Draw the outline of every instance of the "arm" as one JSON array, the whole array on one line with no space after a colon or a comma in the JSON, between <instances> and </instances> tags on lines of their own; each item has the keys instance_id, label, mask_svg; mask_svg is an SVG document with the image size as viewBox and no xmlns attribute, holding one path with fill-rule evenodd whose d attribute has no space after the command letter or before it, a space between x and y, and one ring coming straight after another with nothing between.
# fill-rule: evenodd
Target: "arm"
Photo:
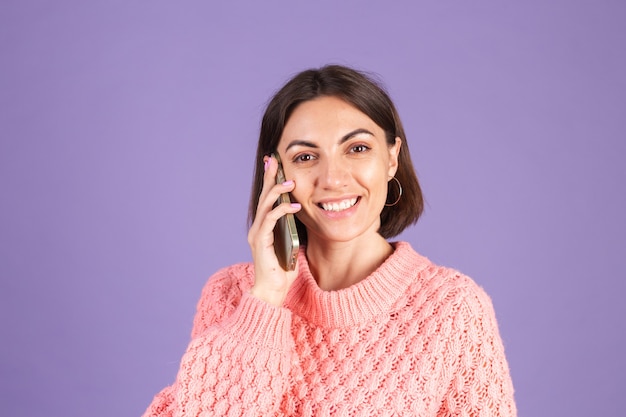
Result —
<instances>
[{"instance_id":1,"label":"arm","mask_svg":"<svg viewBox=\"0 0 626 417\"><path fill-rule=\"evenodd\" d=\"M275 413L285 389L291 361L292 343L290 331L291 313L284 308L272 306L250 295L247 290L251 284L250 267L246 265L239 265L219 272L209 280L203 291L195 318L191 341L183 357L175 384L165 389L154 398L143 417L170 416L195 416L204 412L208 416L270 415Z\"/></svg>"},{"instance_id":2,"label":"arm","mask_svg":"<svg viewBox=\"0 0 626 417\"><path fill-rule=\"evenodd\" d=\"M300 205L281 204L273 207L280 194L292 191L295 185L292 181L276 184L277 162L274 158L264 157L265 173L255 219L248 233L248 239L254 261L253 273L250 266L240 265L221 271L210 279L199 303L192 333L192 340L182 360L176 383L156 396L144 417L168 416L194 416L202 412L204 416L272 415L278 408L280 399L285 390L293 348L293 341L290 334L291 312L281 307L287 293L297 274L297 270L286 272L280 267L274 251L273 230L278 219L287 213L294 213L300 210Z\"/></svg>"},{"instance_id":3,"label":"arm","mask_svg":"<svg viewBox=\"0 0 626 417\"><path fill-rule=\"evenodd\" d=\"M490 299L479 287L470 288L470 291L464 299L455 318L455 326L461 330L461 352L457 369L438 416L513 417L517 415L512 384L502 342L499 334L494 312Z\"/></svg>"}]
</instances>

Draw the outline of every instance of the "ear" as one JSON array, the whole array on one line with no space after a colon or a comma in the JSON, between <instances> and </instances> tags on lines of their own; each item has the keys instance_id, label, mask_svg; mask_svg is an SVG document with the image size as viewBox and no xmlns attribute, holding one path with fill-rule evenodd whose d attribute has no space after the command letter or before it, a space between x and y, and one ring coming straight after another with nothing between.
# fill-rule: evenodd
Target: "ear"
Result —
<instances>
[{"instance_id":1,"label":"ear","mask_svg":"<svg viewBox=\"0 0 626 417\"><path fill-rule=\"evenodd\" d=\"M398 168L399 155L402 143L402 139L396 136L394 145L388 147L389 155L388 176L388 180L395 176Z\"/></svg>"}]
</instances>

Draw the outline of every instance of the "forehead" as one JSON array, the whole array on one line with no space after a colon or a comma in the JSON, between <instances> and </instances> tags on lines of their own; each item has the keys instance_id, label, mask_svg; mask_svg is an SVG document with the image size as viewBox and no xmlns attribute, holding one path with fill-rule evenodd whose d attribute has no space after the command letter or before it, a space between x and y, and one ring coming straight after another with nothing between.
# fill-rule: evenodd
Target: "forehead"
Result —
<instances>
[{"instance_id":1,"label":"forehead","mask_svg":"<svg viewBox=\"0 0 626 417\"><path fill-rule=\"evenodd\" d=\"M286 139L313 139L309 136L340 135L357 128L364 128L370 130L376 130L375 134L382 133L382 129L364 113L351 104L340 98L332 96L323 96L315 99L303 102L296 107L285 124L281 140Z\"/></svg>"}]
</instances>

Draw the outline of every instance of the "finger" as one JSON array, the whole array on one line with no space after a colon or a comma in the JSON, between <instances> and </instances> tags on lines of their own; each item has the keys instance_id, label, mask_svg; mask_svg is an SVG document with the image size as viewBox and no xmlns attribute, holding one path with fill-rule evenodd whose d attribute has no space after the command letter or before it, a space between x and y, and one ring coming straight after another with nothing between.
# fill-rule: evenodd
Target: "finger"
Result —
<instances>
[{"instance_id":1,"label":"finger","mask_svg":"<svg viewBox=\"0 0 626 417\"><path fill-rule=\"evenodd\" d=\"M287 213L295 213L301 209L297 204L292 205L286 204L279 206L273 210L266 216L256 224L254 228L251 228L248 234L248 242L253 251L253 252L269 250L273 255L274 251L274 233L273 233L279 219Z\"/></svg>"},{"instance_id":2,"label":"finger","mask_svg":"<svg viewBox=\"0 0 626 417\"><path fill-rule=\"evenodd\" d=\"M281 194L288 193L295 189L295 184L293 180L289 180L281 184L275 184L270 187L259 199L255 220L259 218L262 218L268 214L274 207Z\"/></svg>"},{"instance_id":3,"label":"finger","mask_svg":"<svg viewBox=\"0 0 626 417\"><path fill-rule=\"evenodd\" d=\"M265 170L263 178L263 184L259 200L266 196L272 186L276 184L276 178L278 167L278 163L276 159L269 156L264 156L264 168Z\"/></svg>"},{"instance_id":4,"label":"finger","mask_svg":"<svg viewBox=\"0 0 626 417\"><path fill-rule=\"evenodd\" d=\"M255 228L250 230L249 235L249 240L251 245L258 244L260 248L273 246L274 240L273 231L279 219L287 214L294 214L301 210L301 205L298 203L283 203L270 210L264 217L257 216L254 222L258 222Z\"/></svg>"},{"instance_id":5,"label":"finger","mask_svg":"<svg viewBox=\"0 0 626 417\"><path fill-rule=\"evenodd\" d=\"M276 177L278 166L276 159L266 155L263 157L264 169L263 182L257 203L255 221L260 217L264 217L274 204L270 205L266 204L267 197L271 189L276 185Z\"/></svg>"}]
</instances>

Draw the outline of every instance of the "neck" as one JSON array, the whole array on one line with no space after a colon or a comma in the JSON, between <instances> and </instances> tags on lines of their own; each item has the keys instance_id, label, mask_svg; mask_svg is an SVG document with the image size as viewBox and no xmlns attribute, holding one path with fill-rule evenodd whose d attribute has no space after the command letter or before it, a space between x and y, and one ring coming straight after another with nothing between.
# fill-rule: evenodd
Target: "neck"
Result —
<instances>
[{"instance_id":1,"label":"neck","mask_svg":"<svg viewBox=\"0 0 626 417\"><path fill-rule=\"evenodd\" d=\"M328 242L310 238L307 243L306 254L310 269L320 289L328 291L346 288L359 282L374 272L393 252L393 248L383 237L376 233L375 237L369 237L358 241L342 242Z\"/></svg>"}]
</instances>

